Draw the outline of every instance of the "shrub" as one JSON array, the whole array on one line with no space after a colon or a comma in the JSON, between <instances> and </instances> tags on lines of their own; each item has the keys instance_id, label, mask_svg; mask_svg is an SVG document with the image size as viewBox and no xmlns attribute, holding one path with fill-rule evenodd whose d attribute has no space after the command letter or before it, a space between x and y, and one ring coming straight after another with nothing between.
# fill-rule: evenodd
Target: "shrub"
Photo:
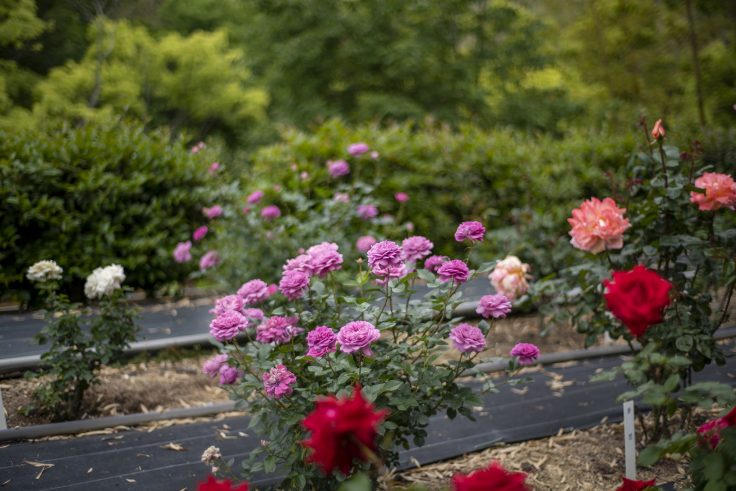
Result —
<instances>
[{"instance_id":1,"label":"shrub","mask_svg":"<svg viewBox=\"0 0 736 491\"><path fill-rule=\"evenodd\" d=\"M30 292L23 273L27 265L45 257L54 257L67 271L64 280L73 298L80 298L84 276L100 263L118 262L128 271L128 284L132 287L152 290L185 277L187 269L172 267L170 255L178 234L186 232L208 197L206 164L200 163L202 157L188 152L180 141L170 141L168 133L160 131L145 131L141 125L107 123L76 128L67 127L25 131L16 133L0 132L0 284L5 288Z\"/></svg>"},{"instance_id":2,"label":"shrub","mask_svg":"<svg viewBox=\"0 0 736 491\"><path fill-rule=\"evenodd\" d=\"M330 120L309 133L293 130L284 131L282 142L259 149L253 156L253 179L262 183L278 184L288 178L290 171L285 162L294 162L303 170L320 173L327 159L346 158L348 144L364 140L382 155L378 161L365 160L362 165L383 180L376 192L377 199L391 200L396 192L407 192L411 198L406 209L418 233L444 238L437 242L439 253L456 254L462 252L451 240L454 223L471 216L482 221L493 231L514 225L520 213L514 210L525 210L546 217L563 217L576 200L595 194L608 183L607 174L621 167L633 148L633 136L613 137L591 131L575 131L560 139L504 129L488 131L471 126L463 126L456 130L428 123L416 125L409 123L388 126L366 125L350 127L338 120ZM508 252L507 244L499 249L484 249L484 253L497 255ZM556 228L555 238L564 232L564 223ZM533 247L543 250L548 245L533 242Z\"/></svg>"},{"instance_id":3,"label":"shrub","mask_svg":"<svg viewBox=\"0 0 736 491\"><path fill-rule=\"evenodd\" d=\"M645 437L654 441L670 433L669 419L680 407L686 419L693 401L687 394L728 402L721 384L690 385L691 374L714 362L722 364L726 358L712 335L727 320L736 283L736 264L733 253L736 248L736 185L730 176L713 172L713 166L702 162L702 153L696 149L684 152L665 144L665 131L659 120L650 134L642 122L649 141L627 164L625 179L609 193L603 199L591 198L575 209L570 219L572 246L583 251L580 262L535 285L535 301L542 311L559 319L573 322L590 345L603 333L632 342L636 339L644 348L620 368L635 389L622 395L623 400L642 397L643 402L652 406L652 426L645 429ZM681 389L685 395L675 396Z\"/></svg>"},{"instance_id":4,"label":"shrub","mask_svg":"<svg viewBox=\"0 0 736 491\"><path fill-rule=\"evenodd\" d=\"M380 413L376 453L389 467L398 464L398 446L423 445L430 416L444 411L451 420L459 414L473 419L472 407L480 402L472 387L457 382L461 374L485 378L473 369L485 348L491 319L505 316L512 309L509 300L499 295L488 298L482 311L487 319L474 326L452 318L452 312L461 301L460 284L492 268L494 262L486 263L473 272L462 260L446 260L434 273L419 266L431 253L431 243L422 238L399 245L388 240L377 243L367 252L367 259L356 263L345 262L336 244L326 242L309 248L305 253L287 262L279 287L281 294L270 296L266 283L257 279L247 282L234 294L217 301L209 332L223 344L223 353L205 363L204 371L231 388L231 396L253 416L250 424L264 439L261 447L251 452L243 467L247 473L280 470L286 474L285 488L304 489L307 483L331 490L336 482L363 466L349 458L340 458L339 473L315 453L310 456L328 469L324 474L304 460L310 455L302 442L307 439L306 427L313 432L311 446L316 446L318 422L300 424L322 396L333 395L342 400L351 392L354 400L372 403ZM509 372L523 365L533 364L540 352L534 345L520 343L510 352ZM425 282L430 290L421 298L413 298L415 284ZM235 337L244 331L251 341L243 347ZM484 390L496 389L490 377L484 383ZM252 309L265 301L265 312ZM356 384L362 387L362 397L357 395ZM448 353L451 344L455 351Z\"/></svg>"},{"instance_id":5,"label":"shrub","mask_svg":"<svg viewBox=\"0 0 736 491\"><path fill-rule=\"evenodd\" d=\"M85 293L91 302L98 301L97 309L93 310L71 302L67 296L58 289L63 270L53 261L39 261L28 270L28 278L35 283L41 291L45 305L45 326L36 338L39 343L50 342L50 347L41 357L43 368L38 372L28 372L28 377L48 376L33 392L34 403L25 411L47 414L56 420L79 417L86 391L98 381L96 373L102 366L119 364L123 358L123 351L135 338L134 311L127 305L122 287L125 276L122 266L114 265L95 269L87 279L85 286Z\"/></svg>"}]
</instances>

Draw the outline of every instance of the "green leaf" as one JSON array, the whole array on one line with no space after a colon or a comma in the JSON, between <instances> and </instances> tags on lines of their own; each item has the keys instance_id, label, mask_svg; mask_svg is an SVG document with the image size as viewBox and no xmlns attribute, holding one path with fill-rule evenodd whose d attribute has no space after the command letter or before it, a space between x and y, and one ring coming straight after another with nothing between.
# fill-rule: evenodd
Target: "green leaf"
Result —
<instances>
[{"instance_id":1,"label":"green leaf","mask_svg":"<svg viewBox=\"0 0 736 491\"><path fill-rule=\"evenodd\" d=\"M350 477L350 478L339 485L338 491L372 491L372 484L370 479L364 472L359 472Z\"/></svg>"}]
</instances>

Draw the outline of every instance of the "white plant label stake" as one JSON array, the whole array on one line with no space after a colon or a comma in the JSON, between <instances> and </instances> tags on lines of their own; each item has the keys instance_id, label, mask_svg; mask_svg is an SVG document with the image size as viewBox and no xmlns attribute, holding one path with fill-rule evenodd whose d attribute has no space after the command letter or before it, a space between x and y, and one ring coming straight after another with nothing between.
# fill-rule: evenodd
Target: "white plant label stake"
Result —
<instances>
[{"instance_id":1,"label":"white plant label stake","mask_svg":"<svg viewBox=\"0 0 736 491\"><path fill-rule=\"evenodd\" d=\"M4 430L7 429L7 425L5 415L5 411L2 399L1 390L0 393L0 430Z\"/></svg>"},{"instance_id":2,"label":"white plant label stake","mask_svg":"<svg viewBox=\"0 0 736 491\"><path fill-rule=\"evenodd\" d=\"M636 445L634 415L635 417L634 401L626 401L623 405L624 433L625 443L625 474L628 479L636 480Z\"/></svg>"}]
</instances>

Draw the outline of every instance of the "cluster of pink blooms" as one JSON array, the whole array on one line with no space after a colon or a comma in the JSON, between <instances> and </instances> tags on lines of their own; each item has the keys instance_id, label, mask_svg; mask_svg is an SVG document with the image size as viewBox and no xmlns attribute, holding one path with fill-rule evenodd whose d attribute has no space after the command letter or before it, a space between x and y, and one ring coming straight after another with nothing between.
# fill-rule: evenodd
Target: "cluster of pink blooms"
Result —
<instances>
[{"instance_id":1,"label":"cluster of pink blooms","mask_svg":"<svg viewBox=\"0 0 736 491\"><path fill-rule=\"evenodd\" d=\"M374 218L378 215L378 209L375 205L369 204L362 204L357 207L357 213L360 218L367 220Z\"/></svg>"},{"instance_id":2,"label":"cluster of pink blooms","mask_svg":"<svg viewBox=\"0 0 736 491\"><path fill-rule=\"evenodd\" d=\"M504 294L492 294L483 296L479 301L476 312L484 318L502 318L507 316L512 310L512 303Z\"/></svg>"},{"instance_id":3,"label":"cluster of pink blooms","mask_svg":"<svg viewBox=\"0 0 736 491\"><path fill-rule=\"evenodd\" d=\"M203 150L206 146L207 145L203 142L201 141L191 147L191 153L195 154Z\"/></svg>"},{"instance_id":4,"label":"cluster of pink blooms","mask_svg":"<svg viewBox=\"0 0 736 491\"><path fill-rule=\"evenodd\" d=\"M228 354L220 354L206 361L203 366L203 373L214 379L219 374L219 383L222 385L229 385L234 383L243 374L240 370L227 364L228 358Z\"/></svg>"},{"instance_id":5,"label":"cluster of pink blooms","mask_svg":"<svg viewBox=\"0 0 736 491\"><path fill-rule=\"evenodd\" d=\"M308 277L317 276L322 278L331 272L341 269L343 262L343 257L337 244L328 242L324 242L313 246L303 253L296 257L288 260L283 267L284 275L282 282L288 273L295 271L305 273ZM287 281L287 285L298 285L298 280L294 277ZM298 298L302 295L300 295L294 298Z\"/></svg>"},{"instance_id":6,"label":"cluster of pink blooms","mask_svg":"<svg viewBox=\"0 0 736 491\"><path fill-rule=\"evenodd\" d=\"M265 220L273 220L281 216L281 211L279 207L275 205L268 205L261 210L261 217Z\"/></svg>"},{"instance_id":7,"label":"cluster of pink blooms","mask_svg":"<svg viewBox=\"0 0 736 491\"><path fill-rule=\"evenodd\" d=\"M219 316L228 311L234 311L242 313L245 303L243 299L240 295L228 295L216 300L214 308L209 311L209 313Z\"/></svg>"},{"instance_id":8,"label":"cluster of pink blooms","mask_svg":"<svg viewBox=\"0 0 736 491\"><path fill-rule=\"evenodd\" d=\"M296 376L291 372L283 364L279 364L263 374L262 378L265 391L267 395L275 399L279 399L292 393L293 391L293 386L296 382Z\"/></svg>"},{"instance_id":9,"label":"cluster of pink blooms","mask_svg":"<svg viewBox=\"0 0 736 491\"><path fill-rule=\"evenodd\" d=\"M460 323L451 330L449 337L456 349L462 353L477 352L483 351L486 347L486 342L484 334L478 327L465 323Z\"/></svg>"},{"instance_id":10,"label":"cluster of pink blooms","mask_svg":"<svg viewBox=\"0 0 736 491\"><path fill-rule=\"evenodd\" d=\"M434 246L433 242L422 236L413 236L407 238L402 241L402 259L407 262L416 262L430 255Z\"/></svg>"},{"instance_id":11,"label":"cluster of pink blooms","mask_svg":"<svg viewBox=\"0 0 736 491\"><path fill-rule=\"evenodd\" d=\"M356 246L357 250L363 253L367 253L373 245L377 243L377 239L372 236L363 236L358 238L356 242Z\"/></svg>"},{"instance_id":12,"label":"cluster of pink blooms","mask_svg":"<svg viewBox=\"0 0 736 491\"><path fill-rule=\"evenodd\" d=\"M344 160L339 160L335 161L328 161L326 165L329 173L331 177L336 178L342 177L348 175L350 172L350 167L348 163Z\"/></svg>"},{"instance_id":13,"label":"cluster of pink blooms","mask_svg":"<svg viewBox=\"0 0 736 491\"><path fill-rule=\"evenodd\" d=\"M209 219L213 219L219 217L223 215L223 208L219 205L215 205L211 207L205 207L202 209L203 215Z\"/></svg>"},{"instance_id":14,"label":"cluster of pink blooms","mask_svg":"<svg viewBox=\"0 0 736 491\"><path fill-rule=\"evenodd\" d=\"M298 318L294 317L272 316L256 328L256 340L263 343L284 344L289 342L297 335L303 332L303 329L297 326Z\"/></svg>"},{"instance_id":15,"label":"cluster of pink blooms","mask_svg":"<svg viewBox=\"0 0 736 491\"><path fill-rule=\"evenodd\" d=\"M520 365L530 365L534 364L539 356L540 352L539 348L535 345L530 343L517 343L512 349L510 353L511 357L516 357Z\"/></svg>"},{"instance_id":16,"label":"cluster of pink blooms","mask_svg":"<svg viewBox=\"0 0 736 491\"><path fill-rule=\"evenodd\" d=\"M496 291L505 296L510 300L515 300L526 293L529 288L528 279L530 268L529 264L523 263L517 256L508 256L503 260L498 262L489 276L491 283Z\"/></svg>"},{"instance_id":17,"label":"cluster of pink blooms","mask_svg":"<svg viewBox=\"0 0 736 491\"><path fill-rule=\"evenodd\" d=\"M732 177L726 174L706 172L698 178L694 182L696 188L705 190L704 193L692 191L690 195L690 201L698 206L699 210L704 211L715 211L722 208L736 210L736 183Z\"/></svg>"},{"instance_id":18,"label":"cluster of pink blooms","mask_svg":"<svg viewBox=\"0 0 736 491\"><path fill-rule=\"evenodd\" d=\"M580 207L572 211L572 218L567 219L572 228L569 233L572 237L571 244L578 249L596 254L607 250L623 248L623 234L630 226L629 221L624 217L625 209L619 208L614 200L608 197L601 200L594 197L583 202Z\"/></svg>"},{"instance_id":19,"label":"cluster of pink blooms","mask_svg":"<svg viewBox=\"0 0 736 491\"><path fill-rule=\"evenodd\" d=\"M360 142L352 144L348 147L348 152L351 156L356 157L364 154L370 151L369 147L366 143Z\"/></svg>"},{"instance_id":20,"label":"cluster of pink blooms","mask_svg":"<svg viewBox=\"0 0 736 491\"><path fill-rule=\"evenodd\" d=\"M192 259L191 250L192 245L191 241L187 241L178 243L173 252L173 256L175 261L179 263L184 263L189 261Z\"/></svg>"}]
</instances>

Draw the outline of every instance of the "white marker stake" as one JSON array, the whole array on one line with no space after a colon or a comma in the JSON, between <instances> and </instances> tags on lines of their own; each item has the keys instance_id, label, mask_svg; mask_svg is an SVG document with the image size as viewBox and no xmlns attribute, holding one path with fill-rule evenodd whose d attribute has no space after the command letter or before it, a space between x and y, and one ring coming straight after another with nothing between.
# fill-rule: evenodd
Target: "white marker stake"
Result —
<instances>
[{"instance_id":1,"label":"white marker stake","mask_svg":"<svg viewBox=\"0 0 736 491\"><path fill-rule=\"evenodd\" d=\"M625 474L628 479L636 480L636 448L635 427L634 418L635 414L634 403L633 401L628 401L623 404L624 431L625 443Z\"/></svg>"},{"instance_id":2,"label":"white marker stake","mask_svg":"<svg viewBox=\"0 0 736 491\"><path fill-rule=\"evenodd\" d=\"M7 425L5 415L5 411L4 406L2 400L1 389L0 391L0 430L3 430L7 429Z\"/></svg>"}]
</instances>

